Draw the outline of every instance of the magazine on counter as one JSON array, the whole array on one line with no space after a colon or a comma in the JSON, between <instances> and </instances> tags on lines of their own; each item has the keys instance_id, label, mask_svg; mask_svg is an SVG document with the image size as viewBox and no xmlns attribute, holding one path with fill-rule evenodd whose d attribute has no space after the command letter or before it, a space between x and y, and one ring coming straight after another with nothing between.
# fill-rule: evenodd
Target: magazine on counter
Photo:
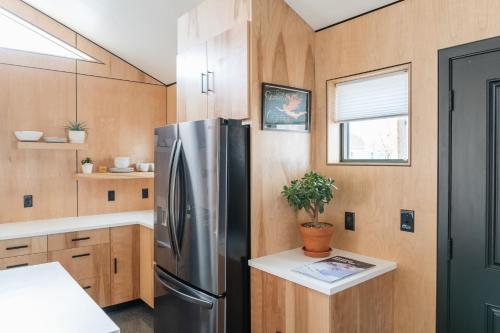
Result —
<instances>
[{"instance_id":1,"label":"magazine on counter","mask_svg":"<svg viewBox=\"0 0 500 333\"><path fill-rule=\"evenodd\" d=\"M331 283L351 275L359 273L367 269L375 266L375 265L340 256L336 256L309 264L293 269L295 271L326 282Z\"/></svg>"}]
</instances>

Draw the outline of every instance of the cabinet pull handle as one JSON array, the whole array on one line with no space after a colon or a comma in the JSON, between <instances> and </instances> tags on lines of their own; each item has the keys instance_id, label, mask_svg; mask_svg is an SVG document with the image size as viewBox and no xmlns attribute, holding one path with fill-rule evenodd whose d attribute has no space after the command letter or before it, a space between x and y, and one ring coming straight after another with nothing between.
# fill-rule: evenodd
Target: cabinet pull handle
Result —
<instances>
[{"instance_id":1,"label":"cabinet pull handle","mask_svg":"<svg viewBox=\"0 0 500 333\"><path fill-rule=\"evenodd\" d=\"M7 251L12 250L16 250L26 248L28 248L28 245L19 245L21 246L17 246L7 247L6 249Z\"/></svg>"},{"instance_id":2,"label":"cabinet pull handle","mask_svg":"<svg viewBox=\"0 0 500 333\"><path fill-rule=\"evenodd\" d=\"M207 74L207 91L210 92L214 92L213 81L214 83L214 72L210 71L208 71ZM212 80L209 78L212 77ZM209 83L212 82L212 85Z\"/></svg>"},{"instance_id":3,"label":"cabinet pull handle","mask_svg":"<svg viewBox=\"0 0 500 333\"><path fill-rule=\"evenodd\" d=\"M10 269L20 267L28 266L28 263L24 263L22 264L18 264L14 265L6 266L6 269Z\"/></svg>"},{"instance_id":4,"label":"cabinet pull handle","mask_svg":"<svg viewBox=\"0 0 500 333\"><path fill-rule=\"evenodd\" d=\"M117 258L114 258L114 274L117 274Z\"/></svg>"},{"instance_id":5,"label":"cabinet pull handle","mask_svg":"<svg viewBox=\"0 0 500 333\"><path fill-rule=\"evenodd\" d=\"M92 287L90 286L83 286L82 288L85 290L89 289Z\"/></svg>"},{"instance_id":6,"label":"cabinet pull handle","mask_svg":"<svg viewBox=\"0 0 500 333\"><path fill-rule=\"evenodd\" d=\"M207 93L207 90L205 88L205 83L207 80L207 74L203 73L201 73L201 93L203 94ZM208 81L207 84L208 86Z\"/></svg>"},{"instance_id":7,"label":"cabinet pull handle","mask_svg":"<svg viewBox=\"0 0 500 333\"><path fill-rule=\"evenodd\" d=\"M88 237L82 237L80 238L76 238L72 239L72 242L74 242L86 240L90 240L92 238Z\"/></svg>"},{"instance_id":8,"label":"cabinet pull handle","mask_svg":"<svg viewBox=\"0 0 500 333\"><path fill-rule=\"evenodd\" d=\"M83 257L90 256L90 253L85 253L83 254L73 255L72 258L78 258Z\"/></svg>"}]
</instances>

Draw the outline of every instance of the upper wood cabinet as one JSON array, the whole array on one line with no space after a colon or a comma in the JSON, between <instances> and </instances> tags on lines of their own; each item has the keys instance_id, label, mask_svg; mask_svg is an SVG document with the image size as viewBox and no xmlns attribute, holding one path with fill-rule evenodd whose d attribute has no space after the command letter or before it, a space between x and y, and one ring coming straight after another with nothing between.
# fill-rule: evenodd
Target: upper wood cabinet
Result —
<instances>
[{"instance_id":1,"label":"upper wood cabinet","mask_svg":"<svg viewBox=\"0 0 500 333\"><path fill-rule=\"evenodd\" d=\"M133 300L139 297L139 232L137 224L132 226L116 227L110 229L111 278L111 305Z\"/></svg>"},{"instance_id":2,"label":"upper wood cabinet","mask_svg":"<svg viewBox=\"0 0 500 333\"><path fill-rule=\"evenodd\" d=\"M248 57L249 53L248 32L248 22L240 24L229 30L211 39L207 43L207 53L208 69L207 73L208 93L208 118L220 117L234 119L243 119L248 118L248 112L249 66Z\"/></svg>"},{"instance_id":3,"label":"upper wood cabinet","mask_svg":"<svg viewBox=\"0 0 500 333\"><path fill-rule=\"evenodd\" d=\"M220 34L181 53L177 57L177 105L178 121L188 121L221 117L225 118L240 119L248 118L249 74L249 54L248 21L236 25L232 28Z\"/></svg>"}]
</instances>

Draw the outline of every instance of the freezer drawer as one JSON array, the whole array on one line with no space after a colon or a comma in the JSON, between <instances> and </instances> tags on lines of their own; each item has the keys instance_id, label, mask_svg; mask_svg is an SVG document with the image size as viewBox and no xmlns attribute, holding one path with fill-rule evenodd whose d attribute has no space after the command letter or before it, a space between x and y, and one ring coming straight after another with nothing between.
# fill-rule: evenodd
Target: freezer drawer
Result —
<instances>
[{"instance_id":1,"label":"freezer drawer","mask_svg":"<svg viewBox=\"0 0 500 333\"><path fill-rule=\"evenodd\" d=\"M224 325L225 303L225 298L216 298L192 288L182 283L159 268L155 266L155 333L225 333Z\"/></svg>"}]
</instances>

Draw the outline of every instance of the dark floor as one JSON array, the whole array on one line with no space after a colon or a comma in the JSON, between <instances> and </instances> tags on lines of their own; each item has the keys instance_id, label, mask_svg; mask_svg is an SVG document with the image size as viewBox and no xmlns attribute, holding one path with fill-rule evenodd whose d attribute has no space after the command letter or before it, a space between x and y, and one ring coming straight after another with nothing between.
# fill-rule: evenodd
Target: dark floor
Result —
<instances>
[{"instance_id":1,"label":"dark floor","mask_svg":"<svg viewBox=\"0 0 500 333\"><path fill-rule=\"evenodd\" d=\"M154 316L153 311L149 306L142 302L134 302L106 309L104 310L120 329L122 333L154 333Z\"/></svg>"}]
</instances>

